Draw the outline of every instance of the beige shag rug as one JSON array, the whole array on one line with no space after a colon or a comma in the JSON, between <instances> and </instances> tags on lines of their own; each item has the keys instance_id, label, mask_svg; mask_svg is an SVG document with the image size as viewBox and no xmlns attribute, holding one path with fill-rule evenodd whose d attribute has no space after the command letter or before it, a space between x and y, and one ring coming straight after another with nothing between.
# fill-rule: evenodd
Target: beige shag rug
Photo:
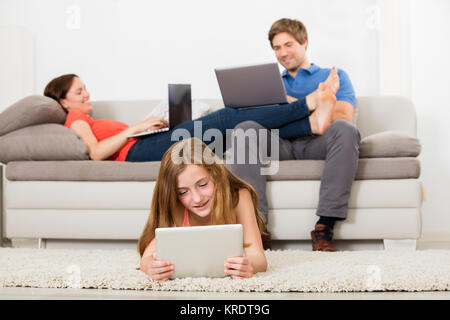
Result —
<instances>
[{"instance_id":1,"label":"beige shag rug","mask_svg":"<svg viewBox=\"0 0 450 320\"><path fill-rule=\"evenodd\" d=\"M348 251L331 253L294 250L266 251L268 262L268 271L259 273L249 279L215 278L188 278L171 280L160 283L148 279L146 275L136 269L139 265L139 256L134 250L84 250L0 248L0 287L78 288L119 289L138 290L175 291L236 292L349 292L374 291L450 291L450 250L428 250L411 252L393 251Z\"/></svg>"}]
</instances>

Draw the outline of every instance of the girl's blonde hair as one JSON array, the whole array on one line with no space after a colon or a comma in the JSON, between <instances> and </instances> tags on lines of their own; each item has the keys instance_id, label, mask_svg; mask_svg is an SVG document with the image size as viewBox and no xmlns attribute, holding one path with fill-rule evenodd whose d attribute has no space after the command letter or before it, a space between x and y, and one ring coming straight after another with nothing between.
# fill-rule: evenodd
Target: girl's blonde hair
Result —
<instances>
[{"instance_id":1,"label":"girl's blonde hair","mask_svg":"<svg viewBox=\"0 0 450 320\"><path fill-rule=\"evenodd\" d=\"M179 202L177 195L177 181L178 177L189 164L199 165L206 169L213 179L215 187L214 204L211 214L213 224L232 224L236 223L236 218L233 212L239 201L239 190L244 188L250 192L256 218L260 232L265 235L267 234L265 224L261 214L258 209L258 197L253 187L233 174L213 152L200 140L196 138L190 138L176 143L167 150L162 159L156 183L153 194L150 212L146 225L138 242L138 250L141 256L149 244L155 236L155 229L161 227L174 227L176 207Z\"/></svg>"}]
</instances>

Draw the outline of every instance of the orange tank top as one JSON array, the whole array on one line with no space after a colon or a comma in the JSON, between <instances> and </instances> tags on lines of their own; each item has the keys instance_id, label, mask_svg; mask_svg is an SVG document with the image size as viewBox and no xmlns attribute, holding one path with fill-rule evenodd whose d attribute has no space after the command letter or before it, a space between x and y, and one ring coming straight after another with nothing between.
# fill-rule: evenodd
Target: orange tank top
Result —
<instances>
[{"instance_id":1,"label":"orange tank top","mask_svg":"<svg viewBox=\"0 0 450 320\"><path fill-rule=\"evenodd\" d=\"M187 208L185 208L184 216L183 225L181 226L185 227L189 227L191 226L189 220L189 214Z\"/></svg>"}]
</instances>

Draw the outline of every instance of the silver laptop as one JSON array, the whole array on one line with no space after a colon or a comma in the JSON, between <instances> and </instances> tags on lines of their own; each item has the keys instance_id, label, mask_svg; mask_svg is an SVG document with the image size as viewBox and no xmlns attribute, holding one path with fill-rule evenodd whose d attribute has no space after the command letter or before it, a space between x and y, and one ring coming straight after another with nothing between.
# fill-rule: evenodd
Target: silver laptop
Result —
<instances>
[{"instance_id":1,"label":"silver laptop","mask_svg":"<svg viewBox=\"0 0 450 320\"><path fill-rule=\"evenodd\" d=\"M218 81L225 107L239 108L265 106L288 103L286 92L279 70L277 63L262 64L225 68L219 68L215 69L216 76Z\"/></svg>"},{"instance_id":2,"label":"silver laptop","mask_svg":"<svg viewBox=\"0 0 450 320\"><path fill-rule=\"evenodd\" d=\"M168 92L169 97L168 102L169 106L168 119L169 125L168 127L155 130L147 130L140 133L129 136L130 137L136 137L145 136L149 135L168 131L173 128L182 123L192 120L192 113L191 90L191 84L168 84Z\"/></svg>"},{"instance_id":3,"label":"silver laptop","mask_svg":"<svg viewBox=\"0 0 450 320\"><path fill-rule=\"evenodd\" d=\"M235 256L242 256L243 252L243 233L241 224L230 224L228 225L196 226L192 227L157 228L155 231L156 243L156 258L159 260L166 260L172 263L175 269L170 279L188 277L223 277L227 276L224 272L224 265L227 258Z\"/></svg>"}]
</instances>

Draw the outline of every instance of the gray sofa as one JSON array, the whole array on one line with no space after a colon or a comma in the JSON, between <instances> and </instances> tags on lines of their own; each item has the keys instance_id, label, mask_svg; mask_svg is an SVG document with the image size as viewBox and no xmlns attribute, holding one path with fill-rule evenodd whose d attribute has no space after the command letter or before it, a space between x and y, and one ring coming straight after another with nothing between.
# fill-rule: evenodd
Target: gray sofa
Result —
<instances>
[{"instance_id":1,"label":"gray sofa","mask_svg":"<svg viewBox=\"0 0 450 320\"><path fill-rule=\"evenodd\" d=\"M34 161L26 157L27 161L10 161L2 166L2 232L5 239L28 238L42 239L48 244L52 241L103 240L134 241L138 239L147 219L159 162L135 163L82 160L55 160L49 159ZM357 97L356 123L362 138L358 171L352 189L347 220L335 226L335 240L382 240L385 248L405 248L414 249L421 232L422 185L420 181L420 163L417 157L420 152L420 145L416 137L416 113L410 100L398 97ZM315 212L318 200L321 173L325 161L309 160L280 161L278 173L269 177L267 189L270 210L268 226L274 240L290 242L310 239L310 232L317 219ZM132 124L143 118L159 101L93 101L94 110L93 117L114 119ZM222 102L217 100L202 100L206 103L217 108L222 106Z\"/></svg>"}]
</instances>

